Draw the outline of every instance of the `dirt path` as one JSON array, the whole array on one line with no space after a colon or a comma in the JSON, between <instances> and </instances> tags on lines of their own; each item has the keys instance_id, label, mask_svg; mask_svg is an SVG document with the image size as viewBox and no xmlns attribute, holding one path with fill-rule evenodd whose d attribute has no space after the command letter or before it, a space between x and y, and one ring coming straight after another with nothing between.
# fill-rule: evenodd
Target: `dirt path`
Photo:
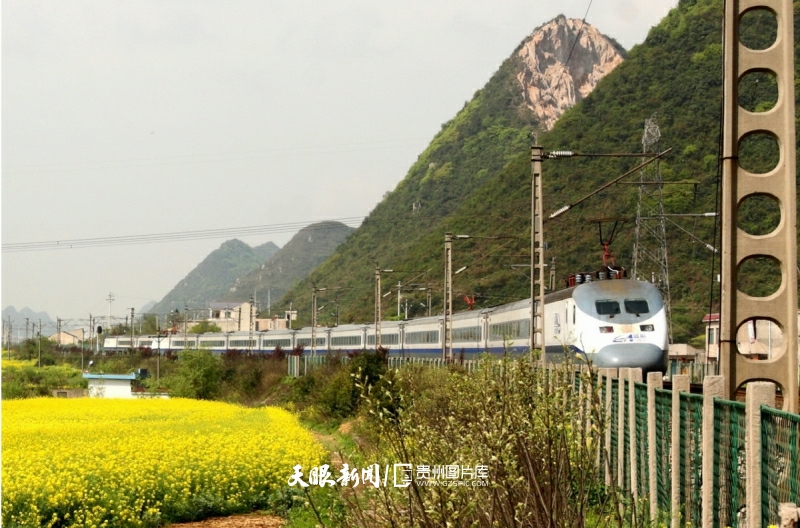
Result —
<instances>
[{"instance_id":1,"label":"dirt path","mask_svg":"<svg viewBox=\"0 0 800 528\"><path fill-rule=\"evenodd\" d=\"M213 518L195 522L174 524L168 526L170 528L280 528L284 526L285 520L279 517L267 515L250 514L244 515L237 515L226 517Z\"/></svg>"}]
</instances>

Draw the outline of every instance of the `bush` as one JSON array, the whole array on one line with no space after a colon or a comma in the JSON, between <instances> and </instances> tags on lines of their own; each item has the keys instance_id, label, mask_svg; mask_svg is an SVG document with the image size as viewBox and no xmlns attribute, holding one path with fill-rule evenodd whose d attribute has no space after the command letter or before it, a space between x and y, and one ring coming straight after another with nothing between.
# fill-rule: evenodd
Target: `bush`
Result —
<instances>
[{"instance_id":1,"label":"bush","mask_svg":"<svg viewBox=\"0 0 800 528\"><path fill-rule=\"evenodd\" d=\"M597 496L602 476L595 462L604 418L594 377L586 373L581 381L593 389L580 393L575 389L570 365L547 370L538 368L528 356L518 361L485 359L479 371L470 375L458 369L445 370L408 368L387 373L371 388L365 386L363 406L367 416L366 434L374 441L362 457L383 467L398 463L429 466L488 467L487 486L425 486L412 479L408 489L392 488L340 494L348 506L348 525L369 527L395 525L500 526L539 526L584 527L593 504L608 497Z\"/></svg>"},{"instance_id":2,"label":"bush","mask_svg":"<svg viewBox=\"0 0 800 528\"><path fill-rule=\"evenodd\" d=\"M184 350L179 353L179 358L176 371L166 384L170 389L172 396L209 400L216 398L220 394L223 363L219 357L206 350Z\"/></svg>"}]
</instances>

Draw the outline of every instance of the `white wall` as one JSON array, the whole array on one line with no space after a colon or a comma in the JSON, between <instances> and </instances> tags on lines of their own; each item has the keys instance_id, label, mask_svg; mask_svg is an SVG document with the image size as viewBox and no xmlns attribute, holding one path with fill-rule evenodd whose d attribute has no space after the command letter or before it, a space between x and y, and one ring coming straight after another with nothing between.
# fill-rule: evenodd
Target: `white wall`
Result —
<instances>
[{"instance_id":1,"label":"white wall","mask_svg":"<svg viewBox=\"0 0 800 528\"><path fill-rule=\"evenodd\" d=\"M124 398L129 399L133 397L131 390L131 380L99 379L88 379L89 396L101 398Z\"/></svg>"}]
</instances>

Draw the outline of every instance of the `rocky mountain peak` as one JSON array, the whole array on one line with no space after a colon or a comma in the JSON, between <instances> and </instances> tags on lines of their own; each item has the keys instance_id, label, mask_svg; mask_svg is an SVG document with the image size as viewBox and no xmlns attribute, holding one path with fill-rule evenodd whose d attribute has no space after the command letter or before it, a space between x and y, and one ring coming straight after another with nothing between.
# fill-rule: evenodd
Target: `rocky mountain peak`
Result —
<instances>
[{"instance_id":1,"label":"rocky mountain peak","mask_svg":"<svg viewBox=\"0 0 800 528\"><path fill-rule=\"evenodd\" d=\"M558 118L569 108L589 94L600 80L624 60L624 50L594 27L578 19L569 19L561 15L534 31L521 45L517 53L523 65L517 76L527 105L536 115L545 129L550 130Z\"/></svg>"}]
</instances>

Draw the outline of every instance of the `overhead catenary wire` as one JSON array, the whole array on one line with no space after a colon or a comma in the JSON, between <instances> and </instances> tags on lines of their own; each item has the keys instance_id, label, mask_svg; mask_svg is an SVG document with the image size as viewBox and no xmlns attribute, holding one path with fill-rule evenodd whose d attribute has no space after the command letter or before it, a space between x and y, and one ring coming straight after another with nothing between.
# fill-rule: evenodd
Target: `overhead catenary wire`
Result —
<instances>
[{"instance_id":1,"label":"overhead catenary wire","mask_svg":"<svg viewBox=\"0 0 800 528\"><path fill-rule=\"evenodd\" d=\"M333 219L320 221L308 221L228 228L135 235L57 240L34 242L9 243L2 245L2 252L14 252L89 248L179 241L255 235L272 234L301 231L299 230L315 231L340 228L334 222L350 227L359 227L365 218L360 216Z\"/></svg>"}]
</instances>

